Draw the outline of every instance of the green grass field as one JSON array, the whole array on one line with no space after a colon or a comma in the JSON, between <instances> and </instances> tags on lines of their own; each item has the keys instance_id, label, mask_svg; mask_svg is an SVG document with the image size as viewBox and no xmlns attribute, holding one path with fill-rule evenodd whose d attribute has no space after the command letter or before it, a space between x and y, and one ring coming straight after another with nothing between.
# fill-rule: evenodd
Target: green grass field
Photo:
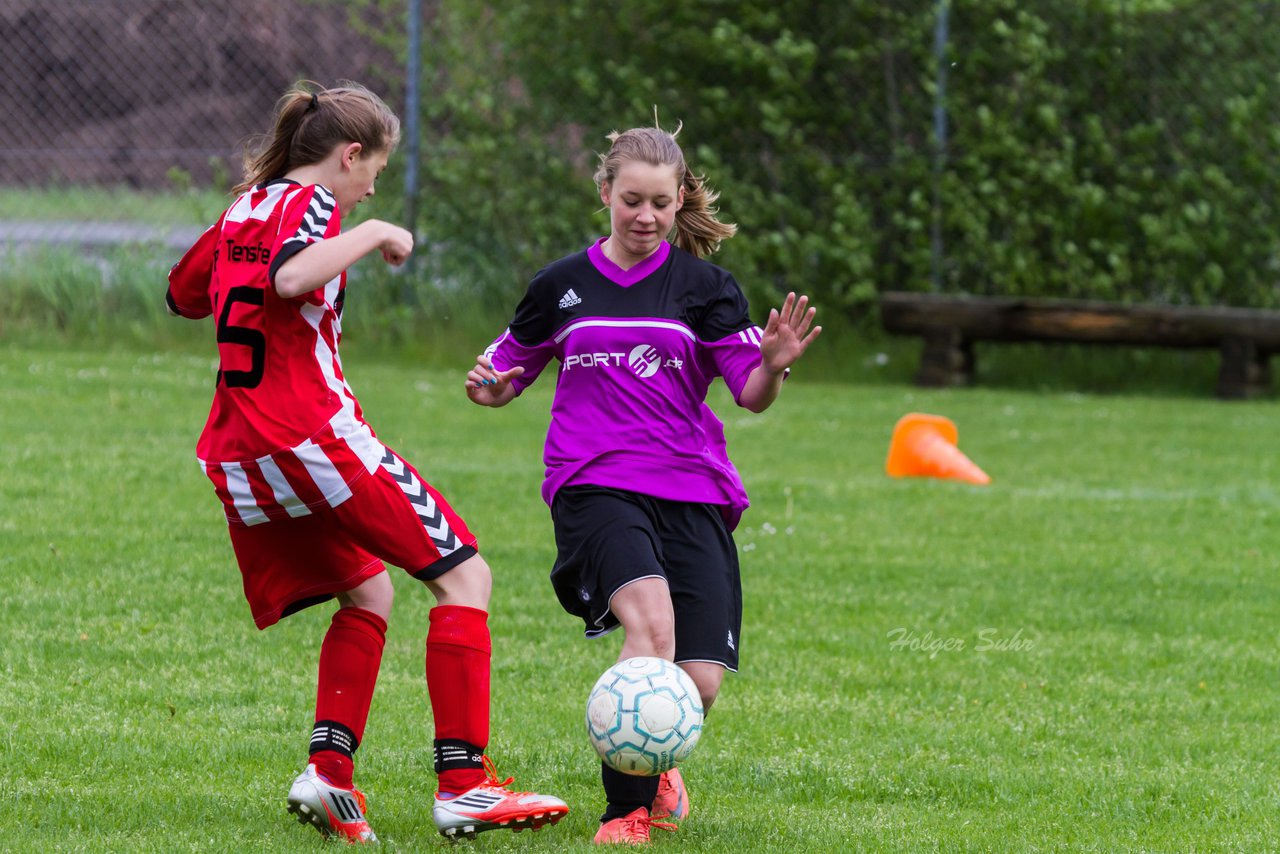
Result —
<instances>
[{"instance_id":1,"label":"green grass field","mask_svg":"<svg viewBox=\"0 0 1280 854\"><path fill-rule=\"evenodd\" d=\"M1275 642L1280 621L1280 505L1273 402L1222 404L1208 396L1095 395L998 388L926 393L901 384L806 384L802 371L771 412L756 417L714 397L754 503L738 532L746 594L742 673L728 680L699 748L685 765L694 810L677 835L657 833L655 851L1262 851L1280 840ZM330 609L317 607L260 634L251 624L217 503L192 454L207 409L213 369L205 350L100 352L87 345L21 345L0 343L0 650L0 851L318 851L323 841L284 812L286 786L306 758L317 651ZM493 756L502 774L567 799L573 811L559 826L532 834L486 834L467 846L485 850L587 851L602 802L581 715L589 686L616 654L618 637L586 643L545 582L553 553L548 514L537 496L549 384L502 411L483 410L463 400L462 375L374 355L352 346L346 368L375 429L446 493L475 530L495 571ZM431 727L421 669L429 594L397 576L399 598L357 775L386 851L444 850L430 822ZM959 424L962 448L995 479L989 488L885 477L883 463L892 424L908 410L946 414Z\"/></svg>"},{"instance_id":2,"label":"green grass field","mask_svg":"<svg viewBox=\"0 0 1280 854\"><path fill-rule=\"evenodd\" d=\"M23 221L100 221L104 219L160 225L206 225L216 219L221 211L229 202L229 193L188 186L183 181L181 186L166 190L143 192L127 187L112 187L102 188L75 186L41 188L37 187L0 187L0 210L12 212L20 211Z\"/></svg>"}]
</instances>

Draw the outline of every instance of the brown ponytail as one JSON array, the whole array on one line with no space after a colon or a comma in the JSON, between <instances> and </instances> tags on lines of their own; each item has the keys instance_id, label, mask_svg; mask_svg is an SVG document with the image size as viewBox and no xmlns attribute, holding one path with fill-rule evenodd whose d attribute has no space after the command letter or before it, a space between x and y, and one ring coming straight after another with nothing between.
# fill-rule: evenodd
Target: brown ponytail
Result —
<instances>
[{"instance_id":1,"label":"brown ponytail","mask_svg":"<svg viewBox=\"0 0 1280 854\"><path fill-rule=\"evenodd\" d=\"M594 177L598 189L613 181L621 168L626 162L638 161L654 166L672 166L678 175L683 175L684 202L675 217L676 246L700 258L716 252L721 242L737 233L737 225L719 221L716 216L718 209L714 205L719 195L706 184L704 176L696 175L687 165L682 151L675 138L682 128L678 127L673 134L657 128L634 128L620 133L615 131L608 136L612 144L609 152L600 156L600 163Z\"/></svg>"},{"instance_id":2,"label":"brown ponytail","mask_svg":"<svg viewBox=\"0 0 1280 854\"><path fill-rule=\"evenodd\" d=\"M309 81L300 81L277 102L274 127L270 134L260 138L245 156L244 180L232 190L241 193L257 184L282 177L294 168L321 162L339 143L360 142L365 152L393 150L399 141L400 121L379 97L359 84L347 82L335 88L325 89Z\"/></svg>"}]
</instances>

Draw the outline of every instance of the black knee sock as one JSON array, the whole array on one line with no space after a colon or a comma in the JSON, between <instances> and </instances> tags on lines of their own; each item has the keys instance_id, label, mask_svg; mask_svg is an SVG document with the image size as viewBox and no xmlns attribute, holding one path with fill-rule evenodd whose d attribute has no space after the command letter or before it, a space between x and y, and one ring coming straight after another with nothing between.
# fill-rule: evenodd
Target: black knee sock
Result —
<instances>
[{"instance_id":1,"label":"black knee sock","mask_svg":"<svg viewBox=\"0 0 1280 854\"><path fill-rule=\"evenodd\" d=\"M601 763L602 779L608 804L601 821L605 822L628 815L638 808L650 809L658 791L659 777L626 775Z\"/></svg>"}]
</instances>

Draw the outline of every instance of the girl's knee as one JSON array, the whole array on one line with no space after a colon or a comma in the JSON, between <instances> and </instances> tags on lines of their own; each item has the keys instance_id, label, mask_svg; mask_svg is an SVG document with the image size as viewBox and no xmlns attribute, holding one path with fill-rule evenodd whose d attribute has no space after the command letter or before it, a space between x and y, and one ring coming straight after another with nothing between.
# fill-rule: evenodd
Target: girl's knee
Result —
<instances>
[{"instance_id":1,"label":"girl's knee","mask_svg":"<svg viewBox=\"0 0 1280 854\"><path fill-rule=\"evenodd\" d=\"M632 622L622 624L625 636L620 658L628 658L638 656L652 656L664 659L669 661L673 659L675 650L674 627L665 625L661 622Z\"/></svg>"},{"instance_id":2,"label":"girl's knee","mask_svg":"<svg viewBox=\"0 0 1280 854\"><path fill-rule=\"evenodd\" d=\"M709 710L718 695L726 669L720 665L704 662L688 662L681 665L691 677L697 687L703 705L704 711Z\"/></svg>"},{"instance_id":3,"label":"girl's knee","mask_svg":"<svg viewBox=\"0 0 1280 854\"><path fill-rule=\"evenodd\" d=\"M665 580L657 579L644 579L626 586L614 593L609 603L611 611L621 624L626 635L623 651L624 656L633 655L651 655L671 660L675 649L675 624L673 607Z\"/></svg>"},{"instance_id":4,"label":"girl's knee","mask_svg":"<svg viewBox=\"0 0 1280 854\"><path fill-rule=\"evenodd\" d=\"M376 614L386 621L389 617L394 599L394 587L387 572L382 571L351 590L340 593L336 597L341 607L356 607Z\"/></svg>"},{"instance_id":5,"label":"girl's knee","mask_svg":"<svg viewBox=\"0 0 1280 854\"><path fill-rule=\"evenodd\" d=\"M658 652L658 656L670 661L674 655L676 642L674 621L662 614L645 626L650 643Z\"/></svg>"},{"instance_id":6,"label":"girl's knee","mask_svg":"<svg viewBox=\"0 0 1280 854\"><path fill-rule=\"evenodd\" d=\"M436 578L425 582L435 597L439 605L455 605L487 610L492 590L492 574L489 565L479 554L474 554Z\"/></svg>"}]
</instances>

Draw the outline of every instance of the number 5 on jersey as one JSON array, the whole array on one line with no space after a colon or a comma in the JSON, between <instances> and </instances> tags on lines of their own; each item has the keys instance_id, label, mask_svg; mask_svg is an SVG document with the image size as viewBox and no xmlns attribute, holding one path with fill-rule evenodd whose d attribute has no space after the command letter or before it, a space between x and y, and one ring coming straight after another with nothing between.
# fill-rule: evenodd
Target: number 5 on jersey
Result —
<instances>
[{"instance_id":1,"label":"number 5 on jersey","mask_svg":"<svg viewBox=\"0 0 1280 854\"><path fill-rule=\"evenodd\" d=\"M256 388L263 378L265 366L266 340L265 334L259 329L241 325L234 325L229 321L233 307L237 302L260 308L264 305L264 293L261 288L249 286L236 286L229 290L218 320L216 340L219 346L220 361L223 366L229 363L231 354L224 347L231 345L248 346L251 352L250 370L231 370L220 367L217 377L217 383L224 383L227 388Z\"/></svg>"}]
</instances>

